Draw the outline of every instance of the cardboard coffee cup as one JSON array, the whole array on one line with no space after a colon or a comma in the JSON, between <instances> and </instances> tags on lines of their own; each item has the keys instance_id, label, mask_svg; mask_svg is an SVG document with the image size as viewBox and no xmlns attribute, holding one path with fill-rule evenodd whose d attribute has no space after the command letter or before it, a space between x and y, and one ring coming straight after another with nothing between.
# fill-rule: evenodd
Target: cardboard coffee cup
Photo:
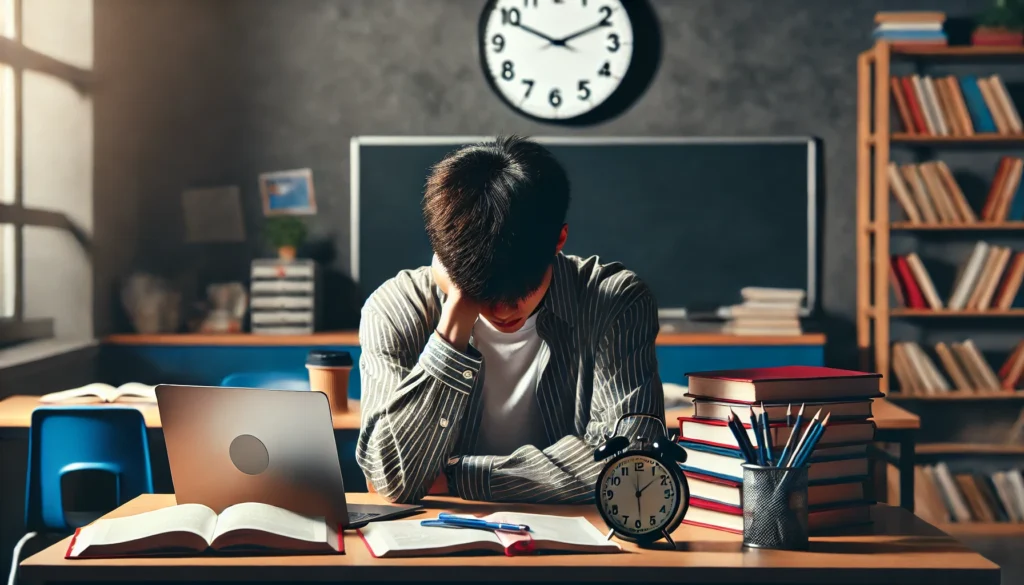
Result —
<instances>
[{"instance_id":1,"label":"cardboard coffee cup","mask_svg":"<svg viewBox=\"0 0 1024 585\"><path fill-rule=\"evenodd\" d=\"M332 412L341 413L348 412L348 382L353 363L350 353L346 351L322 350L312 350L307 354L306 367L308 371L311 390L323 392L327 395Z\"/></svg>"}]
</instances>

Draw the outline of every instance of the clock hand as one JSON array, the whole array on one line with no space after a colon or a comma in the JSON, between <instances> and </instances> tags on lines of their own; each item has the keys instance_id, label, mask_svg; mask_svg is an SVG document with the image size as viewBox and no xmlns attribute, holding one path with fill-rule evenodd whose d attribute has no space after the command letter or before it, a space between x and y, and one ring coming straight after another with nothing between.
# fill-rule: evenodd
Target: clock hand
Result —
<instances>
[{"instance_id":1,"label":"clock hand","mask_svg":"<svg viewBox=\"0 0 1024 585\"><path fill-rule=\"evenodd\" d=\"M589 33L593 31L606 26L610 26L610 23L606 25L604 19L602 21L596 24L576 32L560 39L558 41L559 44L564 44L571 40Z\"/></svg>"},{"instance_id":2,"label":"clock hand","mask_svg":"<svg viewBox=\"0 0 1024 585\"><path fill-rule=\"evenodd\" d=\"M529 33L539 37L548 41L550 43L542 48L546 48L550 46L560 46L573 51L576 50L569 46L562 40L556 39L540 31L521 23L516 26Z\"/></svg>"},{"instance_id":3,"label":"clock hand","mask_svg":"<svg viewBox=\"0 0 1024 585\"><path fill-rule=\"evenodd\" d=\"M642 494L653 482L654 484L654 480L652 480L642 488L638 491Z\"/></svg>"}]
</instances>

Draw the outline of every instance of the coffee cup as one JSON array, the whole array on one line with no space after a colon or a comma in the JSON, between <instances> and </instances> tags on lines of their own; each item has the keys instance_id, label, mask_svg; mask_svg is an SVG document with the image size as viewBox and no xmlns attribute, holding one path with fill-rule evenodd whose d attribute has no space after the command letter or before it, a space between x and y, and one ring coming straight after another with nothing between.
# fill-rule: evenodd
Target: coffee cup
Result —
<instances>
[{"instance_id":1,"label":"coffee cup","mask_svg":"<svg viewBox=\"0 0 1024 585\"><path fill-rule=\"evenodd\" d=\"M307 355L306 366L309 376L311 390L322 392L327 395L332 412L339 413L348 413L348 387L349 377L354 363L350 353L345 351L315 349L310 351Z\"/></svg>"}]
</instances>

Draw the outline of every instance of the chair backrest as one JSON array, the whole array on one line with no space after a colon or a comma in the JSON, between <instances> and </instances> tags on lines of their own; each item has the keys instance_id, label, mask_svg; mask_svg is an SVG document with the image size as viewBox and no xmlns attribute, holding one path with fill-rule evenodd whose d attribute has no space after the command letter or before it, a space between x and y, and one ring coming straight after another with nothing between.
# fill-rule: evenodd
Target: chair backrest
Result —
<instances>
[{"instance_id":1,"label":"chair backrest","mask_svg":"<svg viewBox=\"0 0 1024 585\"><path fill-rule=\"evenodd\" d=\"M308 375L305 371L293 372L269 371L271 372L239 372L228 375L221 382L222 387L275 389L282 390L310 390Z\"/></svg>"},{"instance_id":2,"label":"chair backrest","mask_svg":"<svg viewBox=\"0 0 1024 585\"><path fill-rule=\"evenodd\" d=\"M116 479L116 506L144 493L153 493L152 471L145 423L141 411L131 407L65 406L49 406L36 408L32 414L29 436L28 473L26 483L26 524L29 530L56 532L67 532L77 527L68 521L64 513L61 483L64 474L81 471L103 471L111 473Z\"/></svg>"}]
</instances>

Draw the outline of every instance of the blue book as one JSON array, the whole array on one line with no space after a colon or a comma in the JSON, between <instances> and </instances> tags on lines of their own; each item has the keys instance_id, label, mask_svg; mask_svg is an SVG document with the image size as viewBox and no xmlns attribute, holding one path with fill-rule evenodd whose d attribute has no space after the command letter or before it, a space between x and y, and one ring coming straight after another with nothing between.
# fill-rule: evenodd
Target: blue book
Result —
<instances>
[{"instance_id":1,"label":"blue book","mask_svg":"<svg viewBox=\"0 0 1024 585\"><path fill-rule=\"evenodd\" d=\"M960 85L975 131L979 133L993 133L997 132L997 128L979 87L975 76L963 76L958 78Z\"/></svg>"},{"instance_id":2,"label":"blue book","mask_svg":"<svg viewBox=\"0 0 1024 585\"><path fill-rule=\"evenodd\" d=\"M914 30L876 30L873 33L874 38L888 40L908 40L931 41L947 41L946 35L940 31Z\"/></svg>"}]
</instances>

